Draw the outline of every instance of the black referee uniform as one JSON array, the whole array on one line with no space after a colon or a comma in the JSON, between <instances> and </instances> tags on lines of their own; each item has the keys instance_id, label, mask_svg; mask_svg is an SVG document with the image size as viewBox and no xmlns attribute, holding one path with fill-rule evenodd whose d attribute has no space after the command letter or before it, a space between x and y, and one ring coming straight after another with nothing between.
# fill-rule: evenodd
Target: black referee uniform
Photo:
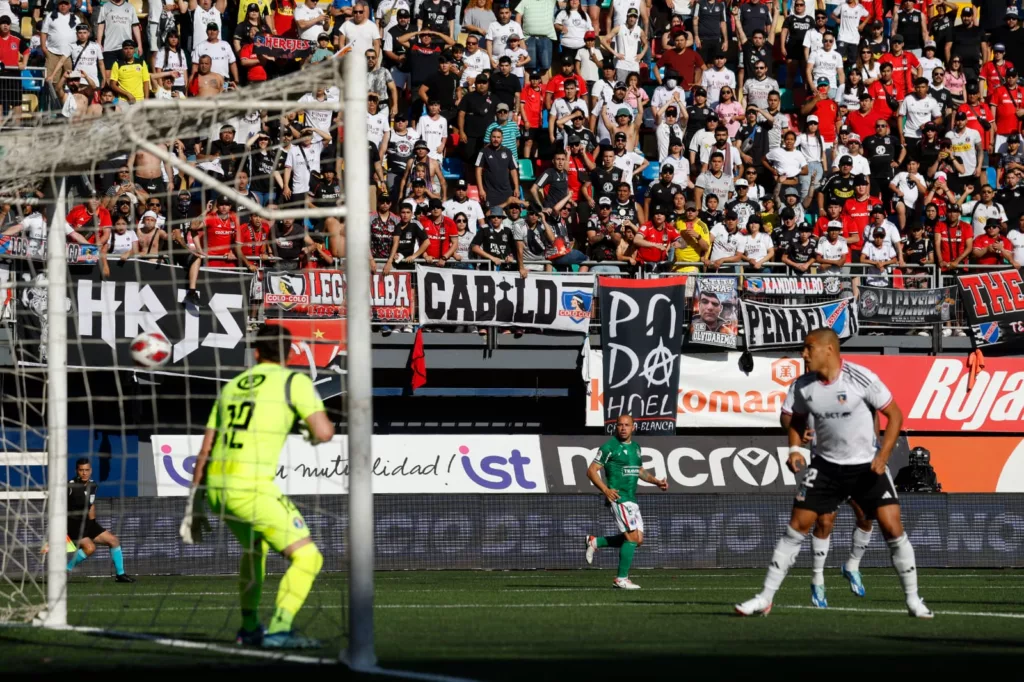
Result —
<instances>
[{"instance_id":1,"label":"black referee uniform","mask_svg":"<svg viewBox=\"0 0 1024 682\"><path fill-rule=\"evenodd\" d=\"M96 520L89 518L89 512L95 501L97 486L96 482L90 479L87 483L76 478L69 481L68 486L67 517L67 532L72 541L76 543L83 538L94 539L106 531Z\"/></svg>"}]
</instances>

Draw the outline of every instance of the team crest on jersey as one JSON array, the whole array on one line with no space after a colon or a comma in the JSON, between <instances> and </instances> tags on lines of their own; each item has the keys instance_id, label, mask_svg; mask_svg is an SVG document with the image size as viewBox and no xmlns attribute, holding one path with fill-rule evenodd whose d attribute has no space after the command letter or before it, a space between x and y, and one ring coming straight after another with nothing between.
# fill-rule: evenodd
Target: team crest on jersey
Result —
<instances>
[{"instance_id":1,"label":"team crest on jersey","mask_svg":"<svg viewBox=\"0 0 1024 682\"><path fill-rule=\"evenodd\" d=\"M841 392L837 394L837 400L839 404L844 405L847 403L848 397L846 392Z\"/></svg>"}]
</instances>

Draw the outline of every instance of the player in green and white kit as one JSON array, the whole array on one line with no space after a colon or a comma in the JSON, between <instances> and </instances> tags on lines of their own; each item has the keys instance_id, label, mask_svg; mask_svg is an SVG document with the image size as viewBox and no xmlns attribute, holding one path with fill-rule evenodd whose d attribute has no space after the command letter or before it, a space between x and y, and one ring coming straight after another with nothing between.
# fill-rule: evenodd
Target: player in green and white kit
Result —
<instances>
[{"instance_id":1,"label":"player in green and white kit","mask_svg":"<svg viewBox=\"0 0 1024 682\"><path fill-rule=\"evenodd\" d=\"M588 536L586 540L586 561L592 564L594 553L600 547L619 547L619 564L617 576L613 583L615 588L632 590L641 588L628 578L629 570L637 547L643 543L644 524L636 500L636 488L639 479L657 486L662 490L668 490L667 480L659 479L642 467L641 447L631 439L635 426L632 416L624 415L617 419L615 435L602 446L587 472L588 477L607 499L620 531L619 535L603 537ZM603 467L608 484L601 480L600 471Z\"/></svg>"}]
</instances>

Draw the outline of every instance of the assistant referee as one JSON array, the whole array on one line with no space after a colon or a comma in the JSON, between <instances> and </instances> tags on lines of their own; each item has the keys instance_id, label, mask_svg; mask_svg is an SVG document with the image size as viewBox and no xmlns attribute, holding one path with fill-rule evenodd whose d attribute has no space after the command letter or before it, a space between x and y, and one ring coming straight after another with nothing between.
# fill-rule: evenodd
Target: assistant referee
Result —
<instances>
[{"instance_id":1,"label":"assistant referee","mask_svg":"<svg viewBox=\"0 0 1024 682\"><path fill-rule=\"evenodd\" d=\"M289 331L278 325L264 325L257 334L254 349L256 366L236 376L221 392L208 420L203 443L194 472L189 504L193 518L201 515L204 489L212 506L242 545L242 557L239 577L242 623L236 642L278 649L318 648L320 643L296 633L291 624L308 595L324 561L300 512L275 483L279 455L297 419L307 429L311 443L330 441L335 431L322 401L308 376L284 367L292 341ZM291 562L279 585L274 615L265 634L258 613L265 573L267 548L272 548ZM181 535L186 542L194 542L194 525L187 513Z\"/></svg>"}]
</instances>

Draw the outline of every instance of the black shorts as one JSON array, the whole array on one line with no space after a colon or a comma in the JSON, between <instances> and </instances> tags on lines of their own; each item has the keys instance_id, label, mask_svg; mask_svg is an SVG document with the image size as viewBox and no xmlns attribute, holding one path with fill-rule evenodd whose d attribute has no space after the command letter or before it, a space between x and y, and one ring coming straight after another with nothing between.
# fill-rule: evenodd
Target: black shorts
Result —
<instances>
[{"instance_id":1,"label":"black shorts","mask_svg":"<svg viewBox=\"0 0 1024 682\"><path fill-rule=\"evenodd\" d=\"M142 189L148 194L166 202L167 185L161 177L148 179L136 176L134 179L136 186Z\"/></svg>"},{"instance_id":2,"label":"black shorts","mask_svg":"<svg viewBox=\"0 0 1024 682\"><path fill-rule=\"evenodd\" d=\"M798 488L794 503L794 508L807 509L822 515L835 512L841 504L851 499L859 505L868 519L875 519L878 507L899 503L896 490L888 470L882 476L871 472L870 464L850 465L840 465L819 458L813 459L805 477Z\"/></svg>"},{"instance_id":3,"label":"black shorts","mask_svg":"<svg viewBox=\"0 0 1024 682\"><path fill-rule=\"evenodd\" d=\"M106 531L96 520L80 517L68 517L67 524L67 533L71 540L76 543L83 538L94 539Z\"/></svg>"}]
</instances>

